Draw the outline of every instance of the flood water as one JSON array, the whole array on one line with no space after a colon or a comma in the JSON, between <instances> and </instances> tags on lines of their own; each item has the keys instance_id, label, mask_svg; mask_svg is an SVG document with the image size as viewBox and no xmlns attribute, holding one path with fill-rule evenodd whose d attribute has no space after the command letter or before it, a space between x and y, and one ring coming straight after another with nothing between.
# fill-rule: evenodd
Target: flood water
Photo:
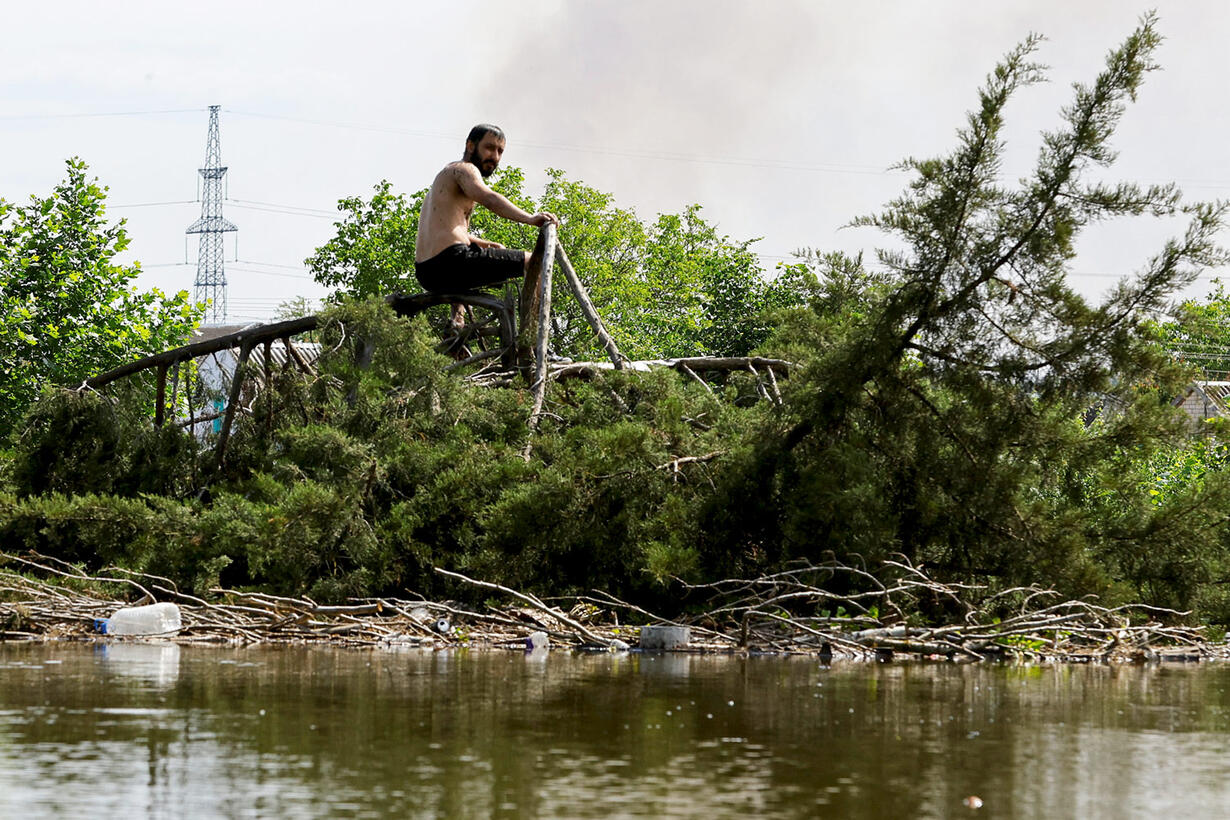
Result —
<instances>
[{"instance_id":1,"label":"flood water","mask_svg":"<svg viewBox=\"0 0 1230 820\"><path fill-rule=\"evenodd\" d=\"M838 663L829 668L805 658L465 651L297 649L216 649L143 644L0 644L0 817L404 817L408 818L831 817L1222 817L1230 806L1230 668L1212 665L1116 666L1038 666ZM965 808L970 796L981 798L982 809Z\"/></svg>"}]
</instances>

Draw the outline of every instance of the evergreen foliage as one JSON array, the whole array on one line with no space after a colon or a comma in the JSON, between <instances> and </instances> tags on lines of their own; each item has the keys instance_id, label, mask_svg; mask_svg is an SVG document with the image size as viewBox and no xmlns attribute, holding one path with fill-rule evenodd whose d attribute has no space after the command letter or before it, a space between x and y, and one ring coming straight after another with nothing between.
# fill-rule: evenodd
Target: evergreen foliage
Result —
<instances>
[{"instance_id":1,"label":"evergreen foliage","mask_svg":"<svg viewBox=\"0 0 1230 820\"><path fill-rule=\"evenodd\" d=\"M941 581L986 585L984 597L1036 582L1067 593L1185 608L1223 624L1230 621L1230 482L1220 437L1189 438L1170 401L1191 373L1158 342L1165 301L1201 269L1224 261L1213 239L1223 217L1221 205L1183 203L1175 189L1096 182L1114 158L1107 140L1149 70L1159 37L1147 16L1090 86L1077 86L1060 128L1044 135L1034 173L1012 186L1001 180L1003 110L1013 94L1043 79L1031 37L991 73L952 153L906 163L913 182L883 213L855 221L886 230L899 241L871 270L859 256L807 253L770 285L758 277L747 244L731 244L692 210L645 225L601 194L555 173L540 207L563 213L573 259L586 258L595 300L626 336L659 353L761 350L799 362L778 403L760 400L751 374L733 373L704 387L673 372L603 372L550 384L537 432L527 426L531 400L525 390L473 387L447 372L425 322L394 317L381 300L342 300L325 314L318 334L324 350L314 381L281 376L238 423L222 470L213 470L207 447L173 426L154 432L137 399L64 394L35 405L9 460L12 494L0 497L0 536L11 549L30 548L95 567L111 562L167 576L200 593L220 582L327 600L380 593L471 596L431 571L437 565L540 594L563 595L598 587L663 611L688 606L671 579L738 577L834 556L851 565L903 555ZM1098 219L1186 216L1188 229L1097 305L1070 290L1065 279L1081 230ZM402 261L345 273L344 288L379 294ZM475 228L506 244L524 245L517 226L479 214ZM590 344L566 311L559 328L576 351ZM776 308L774 323L749 322L751 304ZM413 201L372 206L412 220ZM914 618L946 614L939 600L924 603ZM357 240L324 255L366 254ZM521 183L511 168L500 178L512 190Z\"/></svg>"},{"instance_id":2,"label":"evergreen foliage","mask_svg":"<svg viewBox=\"0 0 1230 820\"><path fill-rule=\"evenodd\" d=\"M1180 446L1184 434L1169 401L1189 375L1152 341L1148 326L1174 290L1225 258L1213 241L1223 217L1222 205L1182 204L1173 186L1106 185L1088 178L1114 159L1107 139L1148 71L1159 39L1151 15L1107 60L1107 67L1091 86L1077 85L1061 129L1044 134L1035 173L1011 188L1000 180L1003 110L1013 93L1044 78L1031 57L1040 40L1030 38L993 71L951 155L903 163L916 177L883 214L855 220L899 236L904 249L879 253L889 280L857 297L860 320L830 314L821 301L782 337L828 345L791 384L787 412L766 429L754 456L728 474L701 525L713 572L748 572L828 550L847 560L900 553L950 578L1055 584L1068 594L1140 594L1181 607L1192 603L1191 589L1175 583L1147 589L1138 557L1198 550L1224 571L1226 546L1212 533L1225 516L1228 487L1220 473L1163 505L1151 504L1146 489L1125 479L1122 467ZM1076 238L1085 225L1114 216L1188 215L1190 227L1099 305L1091 306L1065 284ZM838 293L857 264L830 257L821 270ZM1080 420L1094 401L1115 409L1088 428ZM760 511L751 517L730 514L733 499Z\"/></svg>"}]
</instances>

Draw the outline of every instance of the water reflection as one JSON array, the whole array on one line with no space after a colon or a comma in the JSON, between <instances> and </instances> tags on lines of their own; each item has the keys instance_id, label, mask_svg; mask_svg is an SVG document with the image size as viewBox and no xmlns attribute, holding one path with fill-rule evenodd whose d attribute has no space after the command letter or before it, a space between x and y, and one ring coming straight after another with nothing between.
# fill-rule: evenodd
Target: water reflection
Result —
<instances>
[{"instance_id":1,"label":"water reflection","mask_svg":"<svg viewBox=\"0 0 1230 820\"><path fill-rule=\"evenodd\" d=\"M747 816L948 817L963 811L962 798L977 794L986 802L982 815L1000 817L1217 815L1230 798L1226 763L1230 670L1214 667L1013 667L904 664L822 666L809 659L680 655L286 649L213 650L128 644L107 647L0 645L0 816L114 815L502 817L742 817Z\"/></svg>"},{"instance_id":2,"label":"water reflection","mask_svg":"<svg viewBox=\"0 0 1230 820\"><path fill-rule=\"evenodd\" d=\"M97 657L103 660L109 672L119 675L145 680L160 688L166 688L175 683L179 675L180 648L176 643L116 642L98 643L94 648Z\"/></svg>"}]
</instances>

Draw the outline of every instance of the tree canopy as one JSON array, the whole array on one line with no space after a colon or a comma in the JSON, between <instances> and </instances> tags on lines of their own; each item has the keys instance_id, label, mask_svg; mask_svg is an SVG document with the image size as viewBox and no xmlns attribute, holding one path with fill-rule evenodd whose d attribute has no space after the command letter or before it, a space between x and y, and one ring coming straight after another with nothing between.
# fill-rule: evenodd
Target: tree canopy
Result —
<instances>
[{"instance_id":1,"label":"tree canopy","mask_svg":"<svg viewBox=\"0 0 1230 820\"><path fill-rule=\"evenodd\" d=\"M612 195L568 179L563 171L550 168L544 194L536 199L527 194L522 170L511 166L495 175L490 186L529 212L549 211L561 217L560 239L621 351L634 358L710 355L746 355L766 339L771 325L766 314L773 309L800 304L803 298L803 268L788 267L775 277L767 276L751 247L756 240L732 241L704 219L700 205L691 205L679 214L661 214L651 223L642 222L632 210L618 207ZM413 276L414 241L426 188L410 196L393 193L388 181L377 183L370 201L354 196L338 203L346 218L337 223L337 234L305 262L318 281L354 298L421 290ZM579 359L602 356L601 349L562 280L555 285L554 342L556 351ZM472 233L512 248L532 248L537 229L499 218L479 206L472 217Z\"/></svg>"},{"instance_id":2,"label":"tree canopy","mask_svg":"<svg viewBox=\"0 0 1230 820\"><path fill-rule=\"evenodd\" d=\"M1159 322L1156 328L1159 340L1176 357L1198 369L1208 380L1230 380L1230 297L1223 282L1217 280L1213 293L1203 299L1189 299L1180 304L1174 316L1167 321Z\"/></svg>"},{"instance_id":3,"label":"tree canopy","mask_svg":"<svg viewBox=\"0 0 1230 820\"><path fill-rule=\"evenodd\" d=\"M33 196L23 205L0 200L0 436L8 432L44 386L77 384L90 376L140 356L180 344L194 328L200 313L191 306L187 292L168 297L157 290L141 291L131 284L140 272L139 264L117 265L114 257L126 249L129 241L122 222L107 224L105 210L106 189L87 177L87 166L77 158L66 162L66 177L48 197Z\"/></svg>"},{"instance_id":4,"label":"tree canopy","mask_svg":"<svg viewBox=\"0 0 1230 820\"><path fill-rule=\"evenodd\" d=\"M870 560L896 552L955 577L994 579L1009 585L1042 578L1073 591L1108 593L1152 580L1158 597L1180 605L1191 604L1196 575L1209 581L1228 569L1224 531L1229 494L1224 474L1213 474L1158 503L1134 465L1182 444L1184 432L1169 402L1189 375L1154 340L1149 328L1178 288L1226 258L1214 241L1225 214L1222 204L1183 203L1174 186L1109 185L1089 178L1115 159L1107 142L1149 70L1159 37L1148 15L1090 85L1078 84L1058 130L1044 133L1034 173L1012 186L1001 178L1003 111L1012 94L1045 78L1032 56L1041 40L1031 36L991 72L951 154L902 163L914 176L905 193L879 214L855 220L897 236L901 249L879 252L883 281L852 300L859 319L829 313L824 299L782 331L782 341L814 353L800 378L792 379L786 409L747 452L703 520L704 553L731 571L829 551ZM1141 216L1187 215L1189 227L1097 305L1090 305L1066 284L1077 235L1095 220ZM819 271L839 297L860 265L830 256ZM1085 423L1092 407L1104 408L1095 421Z\"/></svg>"}]
</instances>

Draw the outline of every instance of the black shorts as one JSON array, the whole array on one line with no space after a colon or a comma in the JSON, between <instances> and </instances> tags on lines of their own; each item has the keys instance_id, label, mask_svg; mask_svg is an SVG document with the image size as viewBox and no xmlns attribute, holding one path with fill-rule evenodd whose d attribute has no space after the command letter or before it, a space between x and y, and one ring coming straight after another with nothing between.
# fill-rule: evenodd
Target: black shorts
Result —
<instances>
[{"instance_id":1,"label":"black shorts","mask_svg":"<svg viewBox=\"0 0 1230 820\"><path fill-rule=\"evenodd\" d=\"M415 263L416 277L426 291L451 293L472 290L524 276L524 252L520 250L483 248L473 244L454 244L427 260Z\"/></svg>"}]
</instances>

